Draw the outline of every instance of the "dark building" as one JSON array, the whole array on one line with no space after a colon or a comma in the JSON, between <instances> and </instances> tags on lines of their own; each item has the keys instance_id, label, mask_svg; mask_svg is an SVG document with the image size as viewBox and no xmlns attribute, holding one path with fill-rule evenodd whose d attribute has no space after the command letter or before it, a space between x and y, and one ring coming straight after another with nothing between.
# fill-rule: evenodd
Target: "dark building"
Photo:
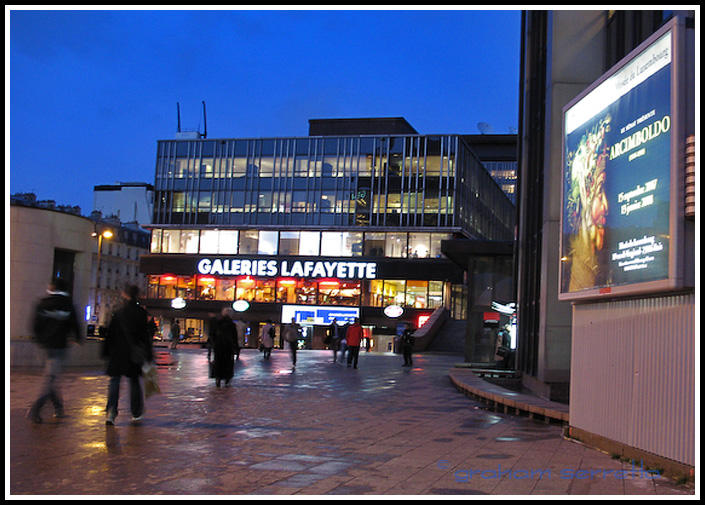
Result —
<instances>
[{"instance_id":1,"label":"dark building","mask_svg":"<svg viewBox=\"0 0 705 505\"><path fill-rule=\"evenodd\" d=\"M514 207L461 135L420 135L402 118L310 120L310 137L284 138L158 140L151 254L141 259L141 271L149 276L149 308L166 320L176 318L194 335L203 335L209 315L240 299L250 306L242 315L254 333L265 319L288 322L292 315L308 327L306 346L319 347L323 326L334 317L343 322L357 315L368 330L375 350L388 350L399 323L418 325L437 308L446 307L457 320L465 317L463 270L442 255L441 242L453 238L506 242L514 237ZM390 319L383 310L391 304L404 308L402 316ZM172 308L173 299L180 298L182 308Z\"/></svg>"}]
</instances>

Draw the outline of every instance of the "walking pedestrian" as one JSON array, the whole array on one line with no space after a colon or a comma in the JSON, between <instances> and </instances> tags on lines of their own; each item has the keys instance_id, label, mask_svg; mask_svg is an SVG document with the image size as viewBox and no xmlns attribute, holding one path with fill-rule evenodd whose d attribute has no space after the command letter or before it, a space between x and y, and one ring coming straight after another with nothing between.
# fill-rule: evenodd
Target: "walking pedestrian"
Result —
<instances>
[{"instance_id":1,"label":"walking pedestrian","mask_svg":"<svg viewBox=\"0 0 705 505\"><path fill-rule=\"evenodd\" d=\"M413 367L412 357L413 347L415 342L415 338L413 335L414 329L407 327L403 332L400 341L402 351L404 359L404 363L401 367Z\"/></svg>"},{"instance_id":2,"label":"walking pedestrian","mask_svg":"<svg viewBox=\"0 0 705 505\"><path fill-rule=\"evenodd\" d=\"M274 343L275 330L273 324L271 320L267 320L265 324L262 328L260 334L260 342L263 348L263 357L265 360L269 360Z\"/></svg>"},{"instance_id":3,"label":"walking pedestrian","mask_svg":"<svg viewBox=\"0 0 705 505\"><path fill-rule=\"evenodd\" d=\"M216 382L216 387L220 387L223 380L227 386L234 375L234 360L235 350L237 343L237 329L232 317L233 310L227 307L222 309L221 313L216 322L216 328L213 338L213 376Z\"/></svg>"},{"instance_id":4,"label":"walking pedestrian","mask_svg":"<svg viewBox=\"0 0 705 505\"><path fill-rule=\"evenodd\" d=\"M295 322L293 321L285 327L284 332L284 340L288 342L290 348L293 366L294 369L296 367L297 357L298 340L300 336L300 326Z\"/></svg>"},{"instance_id":5,"label":"walking pedestrian","mask_svg":"<svg viewBox=\"0 0 705 505\"><path fill-rule=\"evenodd\" d=\"M237 338L236 359L239 360L241 348L245 347L245 340L246 336L247 324L241 319L235 320L235 324L237 331Z\"/></svg>"},{"instance_id":6,"label":"walking pedestrian","mask_svg":"<svg viewBox=\"0 0 705 505\"><path fill-rule=\"evenodd\" d=\"M68 290L68 284L64 279L56 278L49 283L46 296L39 301L34 311L33 330L35 340L46 351L46 360L44 380L39 396L30 408L27 415L30 420L36 423L42 423L40 412L47 399L52 402L56 418L65 418L65 410L59 387L59 379L66 358L68 343L68 337L72 335L77 343L81 344L83 340L81 336L77 313Z\"/></svg>"},{"instance_id":7,"label":"walking pedestrian","mask_svg":"<svg viewBox=\"0 0 705 505\"><path fill-rule=\"evenodd\" d=\"M147 311L138 303L139 288L134 285L127 285L121 293L124 303L112 316L102 350L103 357L108 359L106 372L110 377L106 410L106 424L113 425L118 413L119 389L122 376L128 377L130 385L130 408L133 422L141 421L144 411L144 401L140 378L144 364L153 361L152 342L149 336L150 332Z\"/></svg>"},{"instance_id":8,"label":"walking pedestrian","mask_svg":"<svg viewBox=\"0 0 705 505\"><path fill-rule=\"evenodd\" d=\"M355 318L354 323L348 327L345 338L347 342L347 349L348 353L347 362L347 367L350 367L352 363L356 370L357 369L360 346L363 335L363 329L359 322L359 318Z\"/></svg>"},{"instance_id":9,"label":"walking pedestrian","mask_svg":"<svg viewBox=\"0 0 705 505\"><path fill-rule=\"evenodd\" d=\"M337 323L337 320L334 318L331 324L327 328L327 333L324 342L333 352L333 363L337 363L337 354L340 349L341 343L341 331L340 327Z\"/></svg>"},{"instance_id":10,"label":"walking pedestrian","mask_svg":"<svg viewBox=\"0 0 705 505\"><path fill-rule=\"evenodd\" d=\"M171 343L171 349L177 349L177 344L180 338L181 330L178 323L175 319L171 325L170 331Z\"/></svg>"}]
</instances>

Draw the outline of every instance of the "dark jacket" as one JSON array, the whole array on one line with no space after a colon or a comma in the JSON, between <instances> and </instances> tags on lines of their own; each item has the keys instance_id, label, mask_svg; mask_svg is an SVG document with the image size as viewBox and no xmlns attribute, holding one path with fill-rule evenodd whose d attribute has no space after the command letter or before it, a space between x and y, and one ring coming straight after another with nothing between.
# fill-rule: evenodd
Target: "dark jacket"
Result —
<instances>
[{"instance_id":1,"label":"dark jacket","mask_svg":"<svg viewBox=\"0 0 705 505\"><path fill-rule=\"evenodd\" d=\"M412 351L415 343L415 337L413 336L414 330L406 329L403 333L401 337L401 344L403 349L408 351Z\"/></svg>"},{"instance_id":2,"label":"dark jacket","mask_svg":"<svg viewBox=\"0 0 705 505\"><path fill-rule=\"evenodd\" d=\"M141 374L141 367L144 362L153 360L152 347L147 311L135 301L127 301L120 309L113 314L103 346L102 353L103 357L108 359L107 374L111 376L123 376L133 377Z\"/></svg>"},{"instance_id":3,"label":"dark jacket","mask_svg":"<svg viewBox=\"0 0 705 505\"><path fill-rule=\"evenodd\" d=\"M227 380L234 376L234 355L237 344L237 328L234 322L228 317L219 317L215 324L215 330L212 335L211 340L213 348L213 374L216 379L223 379Z\"/></svg>"},{"instance_id":4,"label":"dark jacket","mask_svg":"<svg viewBox=\"0 0 705 505\"><path fill-rule=\"evenodd\" d=\"M71 334L79 344L82 340L77 313L70 297L67 293L59 292L50 292L50 295L40 300L35 309L33 324L34 337L39 344L46 348L55 349L67 348L68 338Z\"/></svg>"}]
</instances>

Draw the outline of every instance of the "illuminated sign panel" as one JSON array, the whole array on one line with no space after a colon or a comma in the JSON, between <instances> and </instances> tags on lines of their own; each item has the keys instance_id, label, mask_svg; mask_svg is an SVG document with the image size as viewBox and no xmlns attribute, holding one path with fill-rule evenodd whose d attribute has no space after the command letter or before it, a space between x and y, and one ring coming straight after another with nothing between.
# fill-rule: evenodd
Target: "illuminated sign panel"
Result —
<instances>
[{"instance_id":1,"label":"illuminated sign panel","mask_svg":"<svg viewBox=\"0 0 705 505\"><path fill-rule=\"evenodd\" d=\"M282 305L282 323L286 323L296 322L301 324L324 325L330 325L335 318L338 324L353 323L355 318L359 318L361 309L350 307L315 306L301 305Z\"/></svg>"},{"instance_id":2,"label":"illuminated sign panel","mask_svg":"<svg viewBox=\"0 0 705 505\"><path fill-rule=\"evenodd\" d=\"M377 264L373 262L335 261L309 261L265 259L203 258L198 261L197 268L199 274L208 275L229 275L233 276L248 275L268 277L282 276L287 277L361 279L376 279Z\"/></svg>"},{"instance_id":3,"label":"illuminated sign panel","mask_svg":"<svg viewBox=\"0 0 705 505\"><path fill-rule=\"evenodd\" d=\"M676 115L674 109L674 29L659 33L564 109L560 281L559 298L565 300L668 289L671 276L670 254L673 247L673 229L672 194Z\"/></svg>"}]
</instances>

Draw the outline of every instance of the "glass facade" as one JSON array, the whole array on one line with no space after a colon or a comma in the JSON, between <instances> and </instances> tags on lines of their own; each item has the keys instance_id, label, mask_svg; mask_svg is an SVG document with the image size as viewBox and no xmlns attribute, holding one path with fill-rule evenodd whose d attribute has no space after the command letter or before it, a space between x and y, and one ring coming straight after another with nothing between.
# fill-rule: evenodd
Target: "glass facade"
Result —
<instances>
[{"instance_id":1,"label":"glass facade","mask_svg":"<svg viewBox=\"0 0 705 505\"><path fill-rule=\"evenodd\" d=\"M166 140L158 142L155 187L154 224L159 225L224 225L239 227L244 225L373 227L456 228L472 239L509 240L513 238L514 210L511 202L492 179L478 159L457 135L392 135L256 139ZM191 239L187 235L175 240L166 230L155 242L153 247L170 250L186 247ZM262 244L262 254L273 254L270 241ZM355 250L352 255L363 254Z\"/></svg>"}]
</instances>

